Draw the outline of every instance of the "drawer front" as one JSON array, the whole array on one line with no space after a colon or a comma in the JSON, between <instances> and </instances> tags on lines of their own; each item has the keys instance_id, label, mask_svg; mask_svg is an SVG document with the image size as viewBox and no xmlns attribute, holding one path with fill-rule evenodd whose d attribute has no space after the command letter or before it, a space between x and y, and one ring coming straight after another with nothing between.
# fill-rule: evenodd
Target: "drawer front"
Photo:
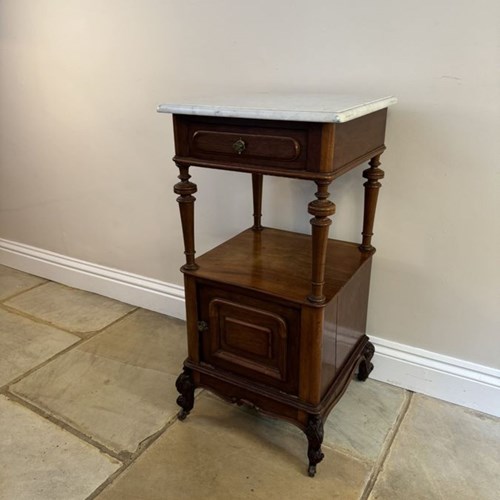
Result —
<instances>
[{"instance_id":1,"label":"drawer front","mask_svg":"<svg viewBox=\"0 0 500 500\"><path fill-rule=\"evenodd\" d=\"M269 166L292 170L305 170L307 165L308 132L307 128L285 128L248 126L194 121L189 123L187 132L188 138L188 148L187 155L192 158L197 158L227 164L253 165L261 167Z\"/></svg>"},{"instance_id":2,"label":"drawer front","mask_svg":"<svg viewBox=\"0 0 500 500\"><path fill-rule=\"evenodd\" d=\"M263 135L244 133L221 132L206 130L197 130L192 137L192 149L195 154L218 154L229 155L238 159L238 157L245 158L257 158L267 160L294 161L300 156L301 150L301 144L296 138L284 136Z\"/></svg>"},{"instance_id":3,"label":"drawer front","mask_svg":"<svg viewBox=\"0 0 500 500\"><path fill-rule=\"evenodd\" d=\"M209 327L200 333L202 350L201 357L203 362L250 379L268 384L285 391L295 393L297 389L297 377L298 323L299 311L278 304L272 303L241 294L235 294L223 289L201 286L199 290L200 318Z\"/></svg>"}]
</instances>

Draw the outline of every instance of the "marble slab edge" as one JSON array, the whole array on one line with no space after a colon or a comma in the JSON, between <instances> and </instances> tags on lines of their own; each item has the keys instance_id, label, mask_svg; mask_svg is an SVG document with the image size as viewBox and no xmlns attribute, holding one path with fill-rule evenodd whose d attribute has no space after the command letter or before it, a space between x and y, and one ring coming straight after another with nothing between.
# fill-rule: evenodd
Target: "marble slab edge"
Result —
<instances>
[{"instance_id":1,"label":"marble slab edge","mask_svg":"<svg viewBox=\"0 0 500 500\"><path fill-rule=\"evenodd\" d=\"M297 110L289 109L273 109L269 107L248 107L231 105L195 104L174 104L172 103L162 104L157 107L157 112L185 115L202 116L208 116L228 118L238 118L261 119L308 122L331 123L343 123L388 107L397 103L397 98L392 96L382 98L373 100L335 111L331 110L327 110L301 109Z\"/></svg>"}]
</instances>

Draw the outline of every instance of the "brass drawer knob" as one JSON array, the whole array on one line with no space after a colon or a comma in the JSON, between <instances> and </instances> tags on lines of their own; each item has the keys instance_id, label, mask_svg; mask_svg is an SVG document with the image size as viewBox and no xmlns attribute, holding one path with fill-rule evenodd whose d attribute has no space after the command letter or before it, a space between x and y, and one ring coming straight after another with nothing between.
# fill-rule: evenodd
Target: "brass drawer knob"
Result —
<instances>
[{"instance_id":1,"label":"brass drawer knob","mask_svg":"<svg viewBox=\"0 0 500 500\"><path fill-rule=\"evenodd\" d=\"M241 153L246 149L246 145L244 141L241 138L234 142L232 146L233 150L239 154L243 154Z\"/></svg>"}]
</instances>

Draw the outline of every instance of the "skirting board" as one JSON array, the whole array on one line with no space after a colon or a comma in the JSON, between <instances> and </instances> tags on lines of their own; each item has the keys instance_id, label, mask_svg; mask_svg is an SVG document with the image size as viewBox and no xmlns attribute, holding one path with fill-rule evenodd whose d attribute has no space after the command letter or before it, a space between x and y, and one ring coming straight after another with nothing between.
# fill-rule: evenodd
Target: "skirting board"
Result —
<instances>
[{"instance_id":1,"label":"skirting board","mask_svg":"<svg viewBox=\"0 0 500 500\"><path fill-rule=\"evenodd\" d=\"M377 380L473 409L495 416L500 417L500 370L458 359L406 345L371 336L370 338L375 347L376 352L373 361L375 367L370 377Z\"/></svg>"},{"instance_id":2,"label":"skirting board","mask_svg":"<svg viewBox=\"0 0 500 500\"><path fill-rule=\"evenodd\" d=\"M500 370L484 366L406 345L371 336L376 352L373 362L375 366L371 378L496 416L500 418ZM12 241L0 239L0 263L7 266L76 288L92 292L181 319L185 319L184 291L182 286L176 285L83 261Z\"/></svg>"},{"instance_id":3,"label":"skirting board","mask_svg":"<svg viewBox=\"0 0 500 500\"><path fill-rule=\"evenodd\" d=\"M179 285L172 284L84 261L16 242L0 239L0 264L7 266L72 287L92 292L124 302L182 319L185 317L184 288Z\"/></svg>"}]
</instances>

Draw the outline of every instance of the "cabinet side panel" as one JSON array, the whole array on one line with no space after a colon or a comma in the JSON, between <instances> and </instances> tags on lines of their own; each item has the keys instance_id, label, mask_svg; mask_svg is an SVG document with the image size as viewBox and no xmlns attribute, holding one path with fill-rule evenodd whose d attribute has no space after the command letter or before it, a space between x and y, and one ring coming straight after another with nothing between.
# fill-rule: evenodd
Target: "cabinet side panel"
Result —
<instances>
[{"instance_id":1,"label":"cabinet side panel","mask_svg":"<svg viewBox=\"0 0 500 500\"><path fill-rule=\"evenodd\" d=\"M322 352L321 381L321 393L324 394L333 381L336 373L336 350L337 328L337 321L338 301L336 296L325 308L325 319L323 335Z\"/></svg>"},{"instance_id":2,"label":"cabinet side panel","mask_svg":"<svg viewBox=\"0 0 500 500\"><path fill-rule=\"evenodd\" d=\"M333 168L334 172L341 170L348 164L354 166L365 160L366 156L370 157L370 153L384 148L387 108L370 114L353 120L335 125L335 144L333 160Z\"/></svg>"},{"instance_id":3,"label":"cabinet side panel","mask_svg":"<svg viewBox=\"0 0 500 500\"><path fill-rule=\"evenodd\" d=\"M341 291L338 297L338 316L336 346L336 365L338 371L348 358L352 350L361 337L365 334L366 330L367 311L371 268L371 257L357 272L345 286Z\"/></svg>"}]
</instances>

